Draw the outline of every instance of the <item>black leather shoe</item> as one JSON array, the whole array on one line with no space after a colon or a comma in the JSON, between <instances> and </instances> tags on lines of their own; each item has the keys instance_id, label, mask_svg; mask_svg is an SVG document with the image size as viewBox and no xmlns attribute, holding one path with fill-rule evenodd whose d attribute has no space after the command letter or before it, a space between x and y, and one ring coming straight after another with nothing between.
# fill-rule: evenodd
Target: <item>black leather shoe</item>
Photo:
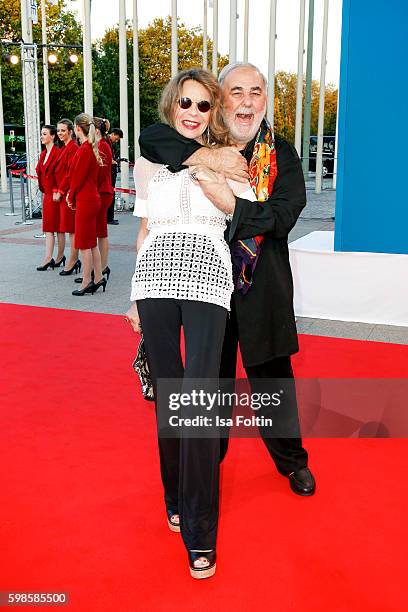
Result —
<instances>
[{"instance_id":1,"label":"black leather shoe","mask_svg":"<svg viewBox=\"0 0 408 612\"><path fill-rule=\"evenodd\" d=\"M61 259L57 262L57 260L54 265L54 268L58 268L62 265L64 268L66 261L66 257L64 254Z\"/></svg>"},{"instance_id":2,"label":"black leather shoe","mask_svg":"<svg viewBox=\"0 0 408 612\"><path fill-rule=\"evenodd\" d=\"M88 293L94 293L94 288L95 286L92 280L91 280L89 284L84 288L83 289L79 289L72 291L72 295L75 296L83 296Z\"/></svg>"},{"instance_id":3,"label":"black leather shoe","mask_svg":"<svg viewBox=\"0 0 408 612\"><path fill-rule=\"evenodd\" d=\"M43 265L36 268L37 271L45 271L49 268L51 268L53 271L55 267L55 262L53 258L50 261Z\"/></svg>"},{"instance_id":4,"label":"black leather shoe","mask_svg":"<svg viewBox=\"0 0 408 612\"><path fill-rule=\"evenodd\" d=\"M119 221L114 219L115 220L107 221L108 224L113 225L119 225Z\"/></svg>"},{"instance_id":5,"label":"black leather shoe","mask_svg":"<svg viewBox=\"0 0 408 612\"><path fill-rule=\"evenodd\" d=\"M301 468L293 472L288 476L291 489L297 494L303 496L310 496L314 494L316 487L315 480L309 468L305 467L306 468Z\"/></svg>"},{"instance_id":6,"label":"black leather shoe","mask_svg":"<svg viewBox=\"0 0 408 612\"><path fill-rule=\"evenodd\" d=\"M61 276L66 276L70 275L74 272L76 273L80 273L82 265L81 261L79 260L77 260L73 267L68 270L63 269L59 274Z\"/></svg>"}]
</instances>

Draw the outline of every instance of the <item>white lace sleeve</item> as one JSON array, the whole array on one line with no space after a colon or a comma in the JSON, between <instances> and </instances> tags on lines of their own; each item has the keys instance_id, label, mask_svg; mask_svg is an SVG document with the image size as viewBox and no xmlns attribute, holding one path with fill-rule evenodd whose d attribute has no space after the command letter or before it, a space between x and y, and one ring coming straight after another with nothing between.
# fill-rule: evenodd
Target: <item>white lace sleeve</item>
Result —
<instances>
[{"instance_id":1,"label":"white lace sleeve","mask_svg":"<svg viewBox=\"0 0 408 612\"><path fill-rule=\"evenodd\" d=\"M138 217L147 218L148 216L147 202L148 196L148 185L150 180L161 166L160 164L155 164L140 156L135 163L133 173L135 185L136 195L134 210L133 215Z\"/></svg>"}]
</instances>

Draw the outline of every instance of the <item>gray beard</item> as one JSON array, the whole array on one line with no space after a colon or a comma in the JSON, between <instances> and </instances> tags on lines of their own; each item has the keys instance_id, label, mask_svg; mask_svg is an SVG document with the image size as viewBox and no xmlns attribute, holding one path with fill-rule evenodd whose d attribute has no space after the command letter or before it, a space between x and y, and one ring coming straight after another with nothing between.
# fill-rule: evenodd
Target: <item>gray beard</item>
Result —
<instances>
[{"instance_id":1,"label":"gray beard","mask_svg":"<svg viewBox=\"0 0 408 612\"><path fill-rule=\"evenodd\" d=\"M227 122L227 127L229 128L230 134L233 140L236 145L245 145L249 143L257 134L259 130L260 125L254 126L250 133L243 137L242 135L235 131L234 126L230 126Z\"/></svg>"}]
</instances>

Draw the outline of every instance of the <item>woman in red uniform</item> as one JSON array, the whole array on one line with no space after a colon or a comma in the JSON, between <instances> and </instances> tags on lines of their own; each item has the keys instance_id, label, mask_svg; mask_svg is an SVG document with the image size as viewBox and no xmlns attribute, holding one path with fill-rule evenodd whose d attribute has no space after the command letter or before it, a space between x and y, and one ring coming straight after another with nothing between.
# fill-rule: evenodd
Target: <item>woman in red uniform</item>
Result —
<instances>
[{"instance_id":1,"label":"woman in red uniform","mask_svg":"<svg viewBox=\"0 0 408 612\"><path fill-rule=\"evenodd\" d=\"M66 233L70 233L70 256L64 268L60 273L61 276L71 275L74 272L79 272L81 268L81 263L78 258L78 251L75 247L74 235L75 231L75 213L67 204L66 199L69 183L69 172L72 161L78 149L78 145L73 138L73 123L68 119L61 119L57 125L57 130L58 136L63 145L58 162L55 168L55 174L56 184L53 196L55 202L59 205L60 215L60 232Z\"/></svg>"},{"instance_id":2,"label":"woman in red uniform","mask_svg":"<svg viewBox=\"0 0 408 612\"><path fill-rule=\"evenodd\" d=\"M110 126L108 119L94 118L96 130L96 137L98 145L98 149L104 165L99 168L98 185L98 190L101 201L101 205L97 220L97 229L98 245L101 256L102 273L109 279L110 269L108 266L108 256L109 248L107 224L107 211L112 201L113 191L111 176L112 160L112 149L107 140L106 134L109 130Z\"/></svg>"},{"instance_id":3,"label":"woman in red uniform","mask_svg":"<svg viewBox=\"0 0 408 612\"><path fill-rule=\"evenodd\" d=\"M45 147L40 156L36 169L38 180L39 189L43 194L42 216L43 220L43 231L46 235L46 251L44 260L42 265L37 267L37 271L43 271L60 265L61 261L65 260L64 255L64 247L65 243L64 236L59 233L59 206L53 202L53 189L55 185L55 176L54 174L55 166L59 157L60 151L56 145L57 135L57 128L52 125L45 125L41 131L41 142ZM58 244L57 265L53 257L53 253L55 244L55 233L57 233L58 239Z\"/></svg>"},{"instance_id":4,"label":"woman in red uniform","mask_svg":"<svg viewBox=\"0 0 408 612\"><path fill-rule=\"evenodd\" d=\"M102 275L100 251L97 247L97 239L96 222L100 207L100 198L97 188L98 182L99 168L103 163L99 153L96 141L95 125L92 117L83 113L75 117L75 133L81 144L71 165L69 180L69 190L67 196L68 206L76 210L75 229L75 247L80 249L84 267L82 282L80 288L71 293L76 296L82 296L88 293L94 293L101 286L105 292L106 280ZM92 270L94 270L94 281L90 279Z\"/></svg>"}]
</instances>

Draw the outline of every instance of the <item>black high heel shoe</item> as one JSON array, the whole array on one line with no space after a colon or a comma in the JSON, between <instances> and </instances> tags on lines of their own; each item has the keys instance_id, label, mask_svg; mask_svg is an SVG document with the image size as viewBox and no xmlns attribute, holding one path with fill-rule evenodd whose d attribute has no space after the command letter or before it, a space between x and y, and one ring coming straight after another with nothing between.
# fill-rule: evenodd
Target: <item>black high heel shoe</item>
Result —
<instances>
[{"instance_id":1,"label":"black high heel shoe","mask_svg":"<svg viewBox=\"0 0 408 612\"><path fill-rule=\"evenodd\" d=\"M102 271L102 274L107 276L107 280L109 280L109 278L111 271L109 267L110 266L106 266Z\"/></svg>"},{"instance_id":2,"label":"black high heel shoe","mask_svg":"<svg viewBox=\"0 0 408 612\"><path fill-rule=\"evenodd\" d=\"M94 293L94 285L93 281L90 281L86 287L82 289L79 289L72 291L72 295L75 296L83 296L87 293Z\"/></svg>"},{"instance_id":3,"label":"black high heel shoe","mask_svg":"<svg viewBox=\"0 0 408 612\"><path fill-rule=\"evenodd\" d=\"M190 569L190 573L193 578L200 579L208 578L214 575L216 570L216 554L215 550L189 550L188 553ZM202 567L197 567L193 564L201 558L207 559L207 564L203 564Z\"/></svg>"},{"instance_id":4,"label":"black high heel shoe","mask_svg":"<svg viewBox=\"0 0 408 612\"><path fill-rule=\"evenodd\" d=\"M55 262L54 267L55 268L59 268L61 265L65 266L66 261L66 257L67 256L63 255L59 262Z\"/></svg>"},{"instance_id":5,"label":"black high heel shoe","mask_svg":"<svg viewBox=\"0 0 408 612\"><path fill-rule=\"evenodd\" d=\"M50 267L53 271L55 267L55 262L53 258L51 260L42 266L39 266L35 269L38 271L45 271Z\"/></svg>"},{"instance_id":6,"label":"black high heel shoe","mask_svg":"<svg viewBox=\"0 0 408 612\"><path fill-rule=\"evenodd\" d=\"M92 293L93 294L101 287L103 287L103 292L105 292L107 281L105 278L102 278L101 280L96 283L93 284L93 288Z\"/></svg>"},{"instance_id":7,"label":"black high heel shoe","mask_svg":"<svg viewBox=\"0 0 408 612\"><path fill-rule=\"evenodd\" d=\"M67 276L72 274L73 272L78 273L80 272L82 265L81 261L79 260L78 259L72 268L68 270L64 270L64 269L58 274L61 276Z\"/></svg>"},{"instance_id":8,"label":"black high heel shoe","mask_svg":"<svg viewBox=\"0 0 408 612\"><path fill-rule=\"evenodd\" d=\"M82 283L83 279L82 277L79 277L74 280L75 283L80 284ZM91 273L91 280L94 281L94 270L92 270Z\"/></svg>"}]
</instances>

